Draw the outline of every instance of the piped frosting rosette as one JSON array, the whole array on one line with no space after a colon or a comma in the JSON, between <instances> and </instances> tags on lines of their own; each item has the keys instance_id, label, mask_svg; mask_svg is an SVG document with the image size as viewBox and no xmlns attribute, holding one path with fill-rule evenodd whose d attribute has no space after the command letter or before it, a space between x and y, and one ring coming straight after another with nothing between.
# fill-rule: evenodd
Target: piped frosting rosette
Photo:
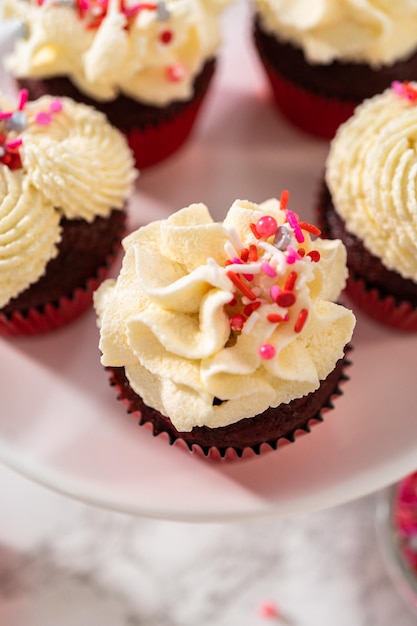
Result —
<instances>
[{"instance_id":1,"label":"piped frosting rosette","mask_svg":"<svg viewBox=\"0 0 417 626\"><path fill-rule=\"evenodd\" d=\"M326 241L315 237L319 232L285 208L285 201L270 200L259 205L244 201L235 201L222 224L214 222L204 204L194 204L171 215L168 219L151 223L128 236L123 242L126 253L119 278L106 281L95 294L101 337L102 362L105 366L124 367L131 387L151 407L168 416L178 431L186 432L197 426L219 427L228 425L314 391L342 356L354 328L354 318L351 312L334 302L346 283L345 250L340 241Z\"/></svg>"},{"instance_id":2,"label":"piped frosting rosette","mask_svg":"<svg viewBox=\"0 0 417 626\"><path fill-rule=\"evenodd\" d=\"M57 247L61 239L60 221L63 216L69 219L82 219L91 223L97 216L108 217L113 209L122 209L130 192L135 176L132 156L122 135L110 126L103 115L86 106L67 99L56 99L46 96L34 102L27 102L25 92L21 92L16 108L5 99L0 97L0 308L44 275L47 262L57 255Z\"/></svg>"},{"instance_id":3,"label":"piped frosting rosette","mask_svg":"<svg viewBox=\"0 0 417 626\"><path fill-rule=\"evenodd\" d=\"M192 96L194 79L207 60L214 57L220 43L220 26L219 15L230 0L171 0L139 3L132 0L110 0L103 2L93 0L60 2L56 0L4 0L4 17L22 20L22 37L18 38L15 49L7 61L7 66L14 76L25 78L48 78L54 76L68 76L83 93L98 101L111 101L121 93L139 101L153 105L162 106L174 100L187 100Z\"/></svg>"},{"instance_id":4,"label":"piped frosting rosette","mask_svg":"<svg viewBox=\"0 0 417 626\"><path fill-rule=\"evenodd\" d=\"M326 181L337 211L346 223L347 230L359 237L370 252L381 259L386 268L396 271L403 277L417 282L417 197L416 189L417 157L415 146L417 139L417 83L399 83L382 94L366 101L356 109L354 116L340 128L331 146L326 165Z\"/></svg>"}]
</instances>

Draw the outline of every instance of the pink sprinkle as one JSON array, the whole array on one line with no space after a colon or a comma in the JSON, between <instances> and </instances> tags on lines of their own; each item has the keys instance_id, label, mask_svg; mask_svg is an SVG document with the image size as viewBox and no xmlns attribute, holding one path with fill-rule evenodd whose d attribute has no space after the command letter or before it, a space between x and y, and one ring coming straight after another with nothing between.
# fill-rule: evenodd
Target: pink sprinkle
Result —
<instances>
[{"instance_id":1,"label":"pink sprinkle","mask_svg":"<svg viewBox=\"0 0 417 626\"><path fill-rule=\"evenodd\" d=\"M288 255L286 259L287 264L291 264L295 263L295 261L300 259L301 258L300 256L297 252L292 246L288 246L287 249Z\"/></svg>"},{"instance_id":2,"label":"pink sprinkle","mask_svg":"<svg viewBox=\"0 0 417 626\"><path fill-rule=\"evenodd\" d=\"M61 111L62 111L63 105L62 107L62 103L59 99L55 99L50 103L49 110L52 113L57 113Z\"/></svg>"},{"instance_id":3,"label":"pink sprinkle","mask_svg":"<svg viewBox=\"0 0 417 626\"><path fill-rule=\"evenodd\" d=\"M38 112L35 118L36 123L42 126L48 126L52 121L52 117L49 113L43 112Z\"/></svg>"},{"instance_id":4,"label":"pink sprinkle","mask_svg":"<svg viewBox=\"0 0 417 626\"><path fill-rule=\"evenodd\" d=\"M298 243L302 243L306 240L305 239L296 216L292 211L288 210L287 209L286 214L287 220L292 229L293 227L295 237Z\"/></svg>"},{"instance_id":5,"label":"pink sprinkle","mask_svg":"<svg viewBox=\"0 0 417 626\"><path fill-rule=\"evenodd\" d=\"M261 268L263 272L267 275L271 277L275 277L277 273L276 272L274 268L268 263L266 262L262 262L261 264Z\"/></svg>"},{"instance_id":6,"label":"pink sprinkle","mask_svg":"<svg viewBox=\"0 0 417 626\"><path fill-rule=\"evenodd\" d=\"M12 117L13 113L11 112L6 112L0 111L0 120L8 119L8 118Z\"/></svg>"},{"instance_id":7,"label":"pink sprinkle","mask_svg":"<svg viewBox=\"0 0 417 626\"><path fill-rule=\"evenodd\" d=\"M274 603L270 602L265 602L261 604L259 608L259 612L262 617L269 618L273 618L278 617L279 613L277 606Z\"/></svg>"},{"instance_id":8,"label":"pink sprinkle","mask_svg":"<svg viewBox=\"0 0 417 626\"><path fill-rule=\"evenodd\" d=\"M275 302L276 302L278 296L281 291L280 287L277 285L275 285L271 287L270 292L271 299Z\"/></svg>"},{"instance_id":9,"label":"pink sprinkle","mask_svg":"<svg viewBox=\"0 0 417 626\"><path fill-rule=\"evenodd\" d=\"M22 110L27 102L28 100L28 90L26 89L22 89L19 93L18 100L18 104L17 106L18 110Z\"/></svg>"},{"instance_id":10,"label":"pink sprinkle","mask_svg":"<svg viewBox=\"0 0 417 626\"><path fill-rule=\"evenodd\" d=\"M174 63L166 68L166 77L168 81L173 82L180 82L185 78L186 72L184 65L180 63Z\"/></svg>"},{"instance_id":11,"label":"pink sprinkle","mask_svg":"<svg viewBox=\"0 0 417 626\"><path fill-rule=\"evenodd\" d=\"M273 358L275 356L276 352L275 347L270 344L264 344L259 347L259 354L261 358L265 360L269 360Z\"/></svg>"},{"instance_id":12,"label":"pink sprinkle","mask_svg":"<svg viewBox=\"0 0 417 626\"><path fill-rule=\"evenodd\" d=\"M23 142L21 138L20 138L13 141L11 141L6 144L7 148L13 149L19 147L23 144Z\"/></svg>"}]
</instances>

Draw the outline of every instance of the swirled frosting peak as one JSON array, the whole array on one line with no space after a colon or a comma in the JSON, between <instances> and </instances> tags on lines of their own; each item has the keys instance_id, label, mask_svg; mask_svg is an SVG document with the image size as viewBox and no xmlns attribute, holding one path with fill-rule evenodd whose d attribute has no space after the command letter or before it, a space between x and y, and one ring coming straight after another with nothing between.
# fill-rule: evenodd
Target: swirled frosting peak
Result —
<instances>
[{"instance_id":1,"label":"swirled frosting peak","mask_svg":"<svg viewBox=\"0 0 417 626\"><path fill-rule=\"evenodd\" d=\"M161 0L139 3L134 0L60 0L4 0L4 17L22 20L23 34L7 62L8 67L13 74L19 77L46 78L59 75L68 76L80 90L96 100L104 101L113 100L121 93L145 103L162 106L174 100L187 100L192 94L194 80L206 61L214 57L220 43L220 29L219 14L231 0Z\"/></svg>"},{"instance_id":2,"label":"swirled frosting peak","mask_svg":"<svg viewBox=\"0 0 417 626\"><path fill-rule=\"evenodd\" d=\"M105 282L94 295L101 336L102 363L107 366L123 366L132 387L148 405L169 416L178 431L189 431L195 426L219 427L230 424L313 391L334 367L353 331L354 318L351 312L335 302L346 280L345 250L340 241L326 241L315 237L319 231L285 208L285 201L271 200L259 205L244 201L235 201L223 223L214 223L205 204L194 204L171 215L168 219L151 223L124 239L125 257L119 278Z\"/></svg>"},{"instance_id":3,"label":"swirled frosting peak","mask_svg":"<svg viewBox=\"0 0 417 626\"><path fill-rule=\"evenodd\" d=\"M57 245L61 239L59 223L63 215L69 219L80 218L90 222L97 216L107 217L113 209L122 209L129 195L136 175L132 156L123 136L109 125L105 117L91 108L68 99L58 99L47 96L28 103L26 91L22 91L15 106L0 96L0 308L44 274L47 262L57 254Z\"/></svg>"},{"instance_id":4,"label":"swirled frosting peak","mask_svg":"<svg viewBox=\"0 0 417 626\"><path fill-rule=\"evenodd\" d=\"M303 49L306 57L313 63L330 63L335 60L350 62L367 63L374 67L392 64L414 53L417 48L417 3L413 0L256 0L256 5L265 29L284 41L288 41Z\"/></svg>"},{"instance_id":5,"label":"swirled frosting peak","mask_svg":"<svg viewBox=\"0 0 417 626\"><path fill-rule=\"evenodd\" d=\"M417 195L416 191L417 161L417 83L394 83L391 89L362 103L350 119L340 127L331 145L326 168L326 180L336 209L346 223L347 229L361 239L368 250L379 258L387 268L417 282Z\"/></svg>"}]
</instances>

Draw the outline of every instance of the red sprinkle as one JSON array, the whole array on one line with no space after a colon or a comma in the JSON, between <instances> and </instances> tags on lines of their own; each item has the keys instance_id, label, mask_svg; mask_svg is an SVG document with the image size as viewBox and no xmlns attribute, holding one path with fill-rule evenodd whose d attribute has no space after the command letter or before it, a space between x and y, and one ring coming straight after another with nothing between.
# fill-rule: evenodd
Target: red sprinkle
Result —
<instances>
[{"instance_id":1,"label":"red sprinkle","mask_svg":"<svg viewBox=\"0 0 417 626\"><path fill-rule=\"evenodd\" d=\"M164 30L164 31L160 33L159 38L162 43L167 44L171 42L173 38L173 32L169 30Z\"/></svg>"},{"instance_id":2,"label":"red sprinkle","mask_svg":"<svg viewBox=\"0 0 417 626\"><path fill-rule=\"evenodd\" d=\"M320 253L318 250L312 250L306 255L309 256L312 260L314 262L318 262L320 259L321 258Z\"/></svg>"},{"instance_id":3,"label":"red sprinkle","mask_svg":"<svg viewBox=\"0 0 417 626\"><path fill-rule=\"evenodd\" d=\"M297 272L293 271L288 275L284 285L284 290L287 291L292 291L295 285L298 276Z\"/></svg>"},{"instance_id":4,"label":"red sprinkle","mask_svg":"<svg viewBox=\"0 0 417 626\"><path fill-rule=\"evenodd\" d=\"M300 311L295 324L294 329L295 333L300 333L302 330L304 326L308 316L308 310L304 308Z\"/></svg>"},{"instance_id":5,"label":"red sprinkle","mask_svg":"<svg viewBox=\"0 0 417 626\"><path fill-rule=\"evenodd\" d=\"M286 291L282 290L278 295L276 299L278 306L285 308L292 306L296 302L296 298L295 294L291 291Z\"/></svg>"},{"instance_id":6,"label":"red sprinkle","mask_svg":"<svg viewBox=\"0 0 417 626\"><path fill-rule=\"evenodd\" d=\"M280 209L285 211L289 200L289 191L287 190L283 190L280 197Z\"/></svg>"},{"instance_id":7,"label":"red sprinkle","mask_svg":"<svg viewBox=\"0 0 417 626\"><path fill-rule=\"evenodd\" d=\"M249 252L248 248L244 248L241 250L240 257L243 262L247 262L249 258Z\"/></svg>"},{"instance_id":8,"label":"red sprinkle","mask_svg":"<svg viewBox=\"0 0 417 626\"><path fill-rule=\"evenodd\" d=\"M299 226L304 230L308 232L314 236L318 236L321 234L321 230L317 227L316 226L309 223L308 222L300 221Z\"/></svg>"},{"instance_id":9,"label":"red sprinkle","mask_svg":"<svg viewBox=\"0 0 417 626\"><path fill-rule=\"evenodd\" d=\"M250 244L249 249L249 259L254 262L258 261L258 250L256 245L252 244Z\"/></svg>"},{"instance_id":10,"label":"red sprinkle","mask_svg":"<svg viewBox=\"0 0 417 626\"><path fill-rule=\"evenodd\" d=\"M281 314L268 314L267 316L267 320L272 323L277 323L285 321L287 321L285 316L279 315Z\"/></svg>"},{"instance_id":11,"label":"red sprinkle","mask_svg":"<svg viewBox=\"0 0 417 626\"><path fill-rule=\"evenodd\" d=\"M253 223L251 223L250 226L252 232L257 239L260 239L261 237L261 236L258 232L255 224Z\"/></svg>"},{"instance_id":12,"label":"red sprinkle","mask_svg":"<svg viewBox=\"0 0 417 626\"><path fill-rule=\"evenodd\" d=\"M297 251L300 256L300 257L304 257L306 253L304 248L299 248Z\"/></svg>"},{"instance_id":13,"label":"red sprinkle","mask_svg":"<svg viewBox=\"0 0 417 626\"><path fill-rule=\"evenodd\" d=\"M243 310L245 316L249 317L251 314L261 306L261 302L259 301L254 301L256 302L252 302L246 305Z\"/></svg>"},{"instance_id":14,"label":"red sprinkle","mask_svg":"<svg viewBox=\"0 0 417 626\"><path fill-rule=\"evenodd\" d=\"M230 319L230 325L231 329L238 332L242 330L245 323L246 319L243 315L239 314L234 314Z\"/></svg>"},{"instance_id":15,"label":"red sprinkle","mask_svg":"<svg viewBox=\"0 0 417 626\"><path fill-rule=\"evenodd\" d=\"M242 293L247 296L250 300L254 301L258 298L253 291L244 283L238 275L231 271L226 272L227 276Z\"/></svg>"}]
</instances>

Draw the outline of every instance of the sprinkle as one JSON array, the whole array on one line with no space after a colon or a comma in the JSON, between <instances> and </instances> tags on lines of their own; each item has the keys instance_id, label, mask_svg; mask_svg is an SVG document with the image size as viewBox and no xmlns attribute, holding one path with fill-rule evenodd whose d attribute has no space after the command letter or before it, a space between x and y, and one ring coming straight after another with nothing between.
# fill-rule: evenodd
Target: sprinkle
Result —
<instances>
[{"instance_id":1,"label":"sprinkle","mask_svg":"<svg viewBox=\"0 0 417 626\"><path fill-rule=\"evenodd\" d=\"M261 237L261 236L258 232L255 224L254 223L250 223L250 228L252 232L257 239L260 239Z\"/></svg>"},{"instance_id":2,"label":"sprinkle","mask_svg":"<svg viewBox=\"0 0 417 626\"><path fill-rule=\"evenodd\" d=\"M296 302L296 298L295 294L291 291L286 291L282 290L278 295L276 299L276 302L279 306L283 308L287 308L291 306Z\"/></svg>"},{"instance_id":3,"label":"sprinkle","mask_svg":"<svg viewBox=\"0 0 417 626\"><path fill-rule=\"evenodd\" d=\"M161 32L159 36L160 41L164 44L168 44L172 41L173 37L173 32L170 30L165 30Z\"/></svg>"},{"instance_id":4,"label":"sprinkle","mask_svg":"<svg viewBox=\"0 0 417 626\"><path fill-rule=\"evenodd\" d=\"M55 99L50 103L49 110L52 113L57 113L62 111L63 107L62 103L59 99Z\"/></svg>"},{"instance_id":5,"label":"sprinkle","mask_svg":"<svg viewBox=\"0 0 417 626\"><path fill-rule=\"evenodd\" d=\"M256 323L259 319L259 315L255 310L247 320L244 327L242 332L247 335L251 333Z\"/></svg>"},{"instance_id":6,"label":"sprinkle","mask_svg":"<svg viewBox=\"0 0 417 626\"><path fill-rule=\"evenodd\" d=\"M226 272L227 276L241 292L249 298L249 300L256 300L257 298L256 294L242 281L238 275L231 271Z\"/></svg>"},{"instance_id":7,"label":"sprinkle","mask_svg":"<svg viewBox=\"0 0 417 626\"><path fill-rule=\"evenodd\" d=\"M281 288L277 285L273 285L270 290L270 294L271 298L275 303L277 300L278 295L281 293Z\"/></svg>"},{"instance_id":8,"label":"sprinkle","mask_svg":"<svg viewBox=\"0 0 417 626\"><path fill-rule=\"evenodd\" d=\"M258 250L256 245L252 244L250 244L249 249L249 256L250 260L254 262L258 261Z\"/></svg>"},{"instance_id":9,"label":"sprinkle","mask_svg":"<svg viewBox=\"0 0 417 626\"><path fill-rule=\"evenodd\" d=\"M302 259L304 257L306 253L305 249L301 247L301 248L298 249L297 252Z\"/></svg>"},{"instance_id":10,"label":"sprinkle","mask_svg":"<svg viewBox=\"0 0 417 626\"><path fill-rule=\"evenodd\" d=\"M241 251L244 247L244 246L237 231L234 227L229 228L225 229L236 251ZM237 257L237 252L236 255Z\"/></svg>"},{"instance_id":11,"label":"sprinkle","mask_svg":"<svg viewBox=\"0 0 417 626\"><path fill-rule=\"evenodd\" d=\"M289 200L289 191L287 190L283 190L280 197L280 209L285 211Z\"/></svg>"},{"instance_id":12,"label":"sprinkle","mask_svg":"<svg viewBox=\"0 0 417 626\"><path fill-rule=\"evenodd\" d=\"M13 150L21 146L23 142L21 138L14 140L6 143L6 148Z\"/></svg>"},{"instance_id":13,"label":"sprinkle","mask_svg":"<svg viewBox=\"0 0 417 626\"><path fill-rule=\"evenodd\" d=\"M0 120L4 120L9 118L12 117L13 113L14 112L8 112L0 111Z\"/></svg>"},{"instance_id":14,"label":"sprinkle","mask_svg":"<svg viewBox=\"0 0 417 626\"><path fill-rule=\"evenodd\" d=\"M243 248L240 253L240 257L243 262L247 262L249 258L249 251L247 248Z\"/></svg>"},{"instance_id":15,"label":"sprinkle","mask_svg":"<svg viewBox=\"0 0 417 626\"><path fill-rule=\"evenodd\" d=\"M240 332L242 329L246 321L246 319L243 315L239 314L234 314L230 319L230 326L232 330L236 332Z\"/></svg>"},{"instance_id":16,"label":"sprinkle","mask_svg":"<svg viewBox=\"0 0 417 626\"><path fill-rule=\"evenodd\" d=\"M302 309L301 309L299 313L294 327L294 331L297 333L301 332L307 319L308 315L308 310L304 308Z\"/></svg>"},{"instance_id":17,"label":"sprinkle","mask_svg":"<svg viewBox=\"0 0 417 626\"><path fill-rule=\"evenodd\" d=\"M291 264L296 263L294 262L300 258L300 257L295 249L290 246L288 246L287 249L288 255L286 259L287 264Z\"/></svg>"},{"instance_id":18,"label":"sprinkle","mask_svg":"<svg viewBox=\"0 0 417 626\"><path fill-rule=\"evenodd\" d=\"M274 268L268 263L266 262L262 262L261 264L261 268L264 273L270 277L275 277L277 273L276 272Z\"/></svg>"},{"instance_id":19,"label":"sprinkle","mask_svg":"<svg viewBox=\"0 0 417 626\"><path fill-rule=\"evenodd\" d=\"M180 63L174 63L166 68L166 77L169 82L180 82L185 79L186 73L185 66Z\"/></svg>"},{"instance_id":20,"label":"sprinkle","mask_svg":"<svg viewBox=\"0 0 417 626\"><path fill-rule=\"evenodd\" d=\"M288 316L283 316L279 314L273 314L273 313L267 315L267 320L272 323L278 323L286 321L288 321Z\"/></svg>"},{"instance_id":21,"label":"sprinkle","mask_svg":"<svg viewBox=\"0 0 417 626\"><path fill-rule=\"evenodd\" d=\"M265 215L258 220L256 224L256 229L259 235L263 237L267 238L273 235L277 232L278 224L274 217L269 215Z\"/></svg>"},{"instance_id":22,"label":"sprinkle","mask_svg":"<svg viewBox=\"0 0 417 626\"><path fill-rule=\"evenodd\" d=\"M284 285L284 290L287 291L292 291L295 285L298 276L297 272L293 271L288 275Z\"/></svg>"},{"instance_id":23,"label":"sprinkle","mask_svg":"<svg viewBox=\"0 0 417 626\"><path fill-rule=\"evenodd\" d=\"M280 226L277 231L274 240L274 245L277 249L282 250L286 250L291 241L291 234L285 226Z\"/></svg>"},{"instance_id":24,"label":"sprinkle","mask_svg":"<svg viewBox=\"0 0 417 626\"><path fill-rule=\"evenodd\" d=\"M18 98L18 102L17 106L18 110L22 110L26 104L28 100L28 90L26 89L22 89L19 93Z\"/></svg>"},{"instance_id":25,"label":"sprinkle","mask_svg":"<svg viewBox=\"0 0 417 626\"><path fill-rule=\"evenodd\" d=\"M289 210L286 211L286 216L289 224L294 231L294 234L296 239L298 243L303 243L305 239L305 238L300 227L297 217L295 213Z\"/></svg>"},{"instance_id":26,"label":"sprinkle","mask_svg":"<svg viewBox=\"0 0 417 626\"><path fill-rule=\"evenodd\" d=\"M35 118L35 122L40 125L43 126L48 126L52 121L52 116L48 113L44 112L40 112L36 114Z\"/></svg>"},{"instance_id":27,"label":"sprinkle","mask_svg":"<svg viewBox=\"0 0 417 626\"><path fill-rule=\"evenodd\" d=\"M276 350L274 346L270 344L262 344L259 348L259 354L262 359L267 360L273 359L276 353Z\"/></svg>"},{"instance_id":28,"label":"sprinkle","mask_svg":"<svg viewBox=\"0 0 417 626\"><path fill-rule=\"evenodd\" d=\"M269 618L275 618L279 616L279 612L277 607L274 603L270 602L265 602L261 604L259 608L259 612L262 617Z\"/></svg>"},{"instance_id":29,"label":"sprinkle","mask_svg":"<svg viewBox=\"0 0 417 626\"><path fill-rule=\"evenodd\" d=\"M417 89L412 85L411 85L409 81L403 81L402 83L398 81L394 81L391 85L392 89L397 95L406 99L410 101L414 101L417 100Z\"/></svg>"},{"instance_id":30,"label":"sprinkle","mask_svg":"<svg viewBox=\"0 0 417 626\"><path fill-rule=\"evenodd\" d=\"M311 235L316 236L320 236L321 232L321 230L317 227L316 226L309 223L308 222L300 221L299 224L300 228L310 233Z\"/></svg>"},{"instance_id":31,"label":"sprinkle","mask_svg":"<svg viewBox=\"0 0 417 626\"><path fill-rule=\"evenodd\" d=\"M250 303L245 306L243 312L246 317L249 317L255 310L259 309L262 303L260 301L256 301Z\"/></svg>"},{"instance_id":32,"label":"sprinkle","mask_svg":"<svg viewBox=\"0 0 417 626\"><path fill-rule=\"evenodd\" d=\"M8 131L13 131L20 132L24 130L27 126L27 118L25 113L20 110L16 110L5 122L5 126Z\"/></svg>"},{"instance_id":33,"label":"sprinkle","mask_svg":"<svg viewBox=\"0 0 417 626\"><path fill-rule=\"evenodd\" d=\"M319 251L317 250L312 250L306 254L313 260L311 261L316 262L320 261L321 256Z\"/></svg>"},{"instance_id":34,"label":"sprinkle","mask_svg":"<svg viewBox=\"0 0 417 626\"><path fill-rule=\"evenodd\" d=\"M230 241L227 241L224 245L224 249L228 257L231 259L237 258L239 256L237 251ZM239 259L238 262L242 262Z\"/></svg>"},{"instance_id":35,"label":"sprinkle","mask_svg":"<svg viewBox=\"0 0 417 626\"><path fill-rule=\"evenodd\" d=\"M157 19L161 21L164 21L169 19L170 17L170 13L167 7L166 8L166 4L163 0L159 0L156 10L157 12Z\"/></svg>"}]
</instances>

